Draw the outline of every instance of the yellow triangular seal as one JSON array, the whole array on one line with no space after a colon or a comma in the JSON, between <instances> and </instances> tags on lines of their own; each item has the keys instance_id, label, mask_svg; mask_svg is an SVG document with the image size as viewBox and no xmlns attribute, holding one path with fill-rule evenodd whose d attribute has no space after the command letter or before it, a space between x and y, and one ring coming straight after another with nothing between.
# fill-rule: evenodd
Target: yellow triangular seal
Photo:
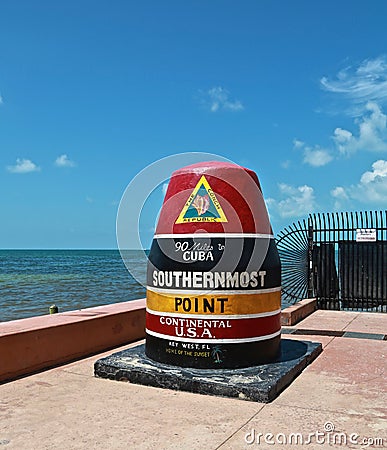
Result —
<instances>
[{"instance_id":1,"label":"yellow triangular seal","mask_svg":"<svg viewBox=\"0 0 387 450\"><path fill-rule=\"evenodd\" d=\"M223 210L208 182L204 175L203 175L188 198L180 214L175 223L177 224L193 222L228 222Z\"/></svg>"}]
</instances>

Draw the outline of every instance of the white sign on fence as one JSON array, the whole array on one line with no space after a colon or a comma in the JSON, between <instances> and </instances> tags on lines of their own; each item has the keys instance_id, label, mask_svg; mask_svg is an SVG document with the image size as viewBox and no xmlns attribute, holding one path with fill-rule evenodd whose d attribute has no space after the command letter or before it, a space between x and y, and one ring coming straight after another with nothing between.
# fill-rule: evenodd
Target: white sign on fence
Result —
<instances>
[{"instance_id":1,"label":"white sign on fence","mask_svg":"<svg viewBox=\"0 0 387 450\"><path fill-rule=\"evenodd\" d=\"M357 229L356 232L356 242L376 242L376 229Z\"/></svg>"}]
</instances>

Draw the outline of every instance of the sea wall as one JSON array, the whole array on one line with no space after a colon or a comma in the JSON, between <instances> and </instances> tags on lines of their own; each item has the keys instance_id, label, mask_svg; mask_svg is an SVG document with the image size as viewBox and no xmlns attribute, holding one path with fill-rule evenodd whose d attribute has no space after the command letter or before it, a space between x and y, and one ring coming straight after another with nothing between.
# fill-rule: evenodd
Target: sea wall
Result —
<instances>
[{"instance_id":1,"label":"sea wall","mask_svg":"<svg viewBox=\"0 0 387 450\"><path fill-rule=\"evenodd\" d=\"M296 324L303 319L314 312L317 308L317 302L316 298L312 298L308 299L304 299L282 310L281 315L281 326L292 326Z\"/></svg>"},{"instance_id":2,"label":"sea wall","mask_svg":"<svg viewBox=\"0 0 387 450\"><path fill-rule=\"evenodd\" d=\"M144 338L145 334L145 298L121 303L50 315L35 317L0 323L0 383L44 369L59 365Z\"/></svg>"}]
</instances>

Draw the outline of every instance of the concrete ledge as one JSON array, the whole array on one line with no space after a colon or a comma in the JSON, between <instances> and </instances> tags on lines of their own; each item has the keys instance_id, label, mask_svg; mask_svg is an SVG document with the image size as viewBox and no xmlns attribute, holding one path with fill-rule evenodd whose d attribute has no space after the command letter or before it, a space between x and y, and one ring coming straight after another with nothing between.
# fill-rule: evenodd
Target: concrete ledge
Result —
<instances>
[{"instance_id":1,"label":"concrete ledge","mask_svg":"<svg viewBox=\"0 0 387 450\"><path fill-rule=\"evenodd\" d=\"M294 325L306 317L314 312L317 308L317 301L314 297L310 299L305 299L298 302L297 303L286 308L281 312L281 326L292 326Z\"/></svg>"},{"instance_id":2,"label":"concrete ledge","mask_svg":"<svg viewBox=\"0 0 387 450\"><path fill-rule=\"evenodd\" d=\"M145 299L137 300L58 314L30 318L0 323L0 382L8 381L44 369L62 364L144 338L145 334Z\"/></svg>"}]
</instances>

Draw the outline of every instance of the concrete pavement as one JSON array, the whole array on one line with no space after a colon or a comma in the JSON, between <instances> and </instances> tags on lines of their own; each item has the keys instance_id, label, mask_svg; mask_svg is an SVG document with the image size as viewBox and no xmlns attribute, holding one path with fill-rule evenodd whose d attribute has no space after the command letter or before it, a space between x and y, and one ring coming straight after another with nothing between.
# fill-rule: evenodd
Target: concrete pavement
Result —
<instances>
[{"instance_id":1,"label":"concrete pavement","mask_svg":"<svg viewBox=\"0 0 387 450\"><path fill-rule=\"evenodd\" d=\"M287 333L293 330L314 330L326 332L321 335L305 335L285 334L285 338L317 341L323 343L324 351L282 394L270 404L266 404L166 390L93 378L93 363L106 353L11 382L0 386L0 449L30 449L233 449L256 448L264 449L281 448L287 449L298 448L329 449L336 448L387 448L387 340L366 338L369 333L383 335L387 333L387 314L323 311L319 310L295 326L286 328ZM340 337L329 335L329 331L364 333L362 338Z\"/></svg>"}]
</instances>

